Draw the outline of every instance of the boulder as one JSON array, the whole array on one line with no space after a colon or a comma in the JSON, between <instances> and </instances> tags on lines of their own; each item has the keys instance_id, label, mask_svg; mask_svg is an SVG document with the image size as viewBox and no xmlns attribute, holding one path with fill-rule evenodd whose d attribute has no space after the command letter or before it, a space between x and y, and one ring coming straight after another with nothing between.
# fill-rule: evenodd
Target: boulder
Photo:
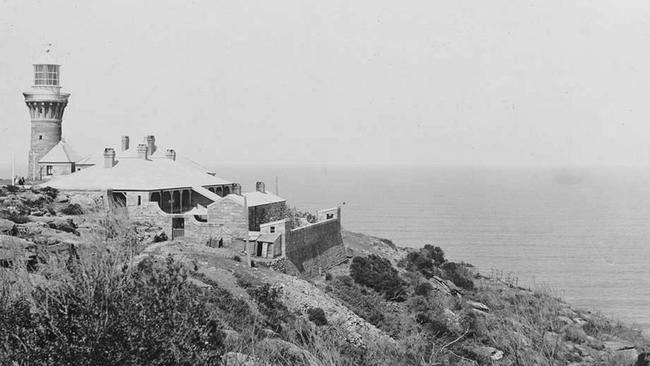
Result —
<instances>
[{"instance_id":1,"label":"boulder","mask_svg":"<svg viewBox=\"0 0 650 366\"><path fill-rule=\"evenodd\" d=\"M251 366L260 365L261 363L257 358L252 356L237 352L228 352L222 356L223 366Z\"/></svg>"},{"instance_id":2,"label":"boulder","mask_svg":"<svg viewBox=\"0 0 650 366\"><path fill-rule=\"evenodd\" d=\"M477 346L473 347L469 347L465 350L480 360L488 360L497 361L502 359L504 355L503 351L497 349L493 347L487 346Z\"/></svg>"},{"instance_id":3,"label":"boulder","mask_svg":"<svg viewBox=\"0 0 650 366\"><path fill-rule=\"evenodd\" d=\"M0 219L0 234L8 235L12 236L16 235L17 230L16 226L12 221L1 218Z\"/></svg>"},{"instance_id":4,"label":"boulder","mask_svg":"<svg viewBox=\"0 0 650 366\"><path fill-rule=\"evenodd\" d=\"M478 310L482 312L487 313L490 311L489 307L482 303L470 300L467 300L466 303L473 309Z\"/></svg>"},{"instance_id":5,"label":"boulder","mask_svg":"<svg viewBox=\"0 0 650 366\"><path fill-rule=\"evenodd\" d=\"M0 235L0 267L4 267L8 268L21 263L25 263L29 266L34 266L37 262L37 252L36 254L37 245L28 241L17 237L4 235Z\"/></svg>"}]
</instances>

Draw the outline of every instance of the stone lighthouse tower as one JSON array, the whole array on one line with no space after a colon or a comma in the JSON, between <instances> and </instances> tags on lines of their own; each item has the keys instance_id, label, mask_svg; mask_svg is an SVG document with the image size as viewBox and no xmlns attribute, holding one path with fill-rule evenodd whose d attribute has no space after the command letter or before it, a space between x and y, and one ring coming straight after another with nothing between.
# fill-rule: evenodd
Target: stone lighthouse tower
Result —
<instances>
[{"instance_id":1,"label":"stone lighthouse tower","mask_svg":"<svg viewBox=\"0 0 650 366\"><path fill-rule=\"evenodd\" d=\"M49 47L40 61L34 64L34 81L31 90L23 93L31 118L31 139L28 164L29 168L28 176L32 179L39 179L42 175L38 162L55 146L61 141L62 131L62 119L70 94L60 92L60 66L51 59Z\"/></svg>"}]
</instances>

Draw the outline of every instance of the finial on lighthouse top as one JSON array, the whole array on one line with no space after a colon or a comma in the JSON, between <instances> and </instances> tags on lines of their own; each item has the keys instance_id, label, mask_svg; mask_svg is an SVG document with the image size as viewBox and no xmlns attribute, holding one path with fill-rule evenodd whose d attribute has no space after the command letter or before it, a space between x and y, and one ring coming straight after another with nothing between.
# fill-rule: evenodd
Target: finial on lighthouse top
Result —
<instances>
[{"instance_id":1,"label":"finial on lighthouse top","mask_svg":"<svg viewBox=\"0 0 650 366\"><path fill-rule=\"evenodd\" d=\"M44 51L39 55L38 59L34 64L34 86L41 87L59 87L59 72L60 66L55 60L53 53L53 47L52 43L46 43L44 46Z\"/></svg>"}]
</instances>

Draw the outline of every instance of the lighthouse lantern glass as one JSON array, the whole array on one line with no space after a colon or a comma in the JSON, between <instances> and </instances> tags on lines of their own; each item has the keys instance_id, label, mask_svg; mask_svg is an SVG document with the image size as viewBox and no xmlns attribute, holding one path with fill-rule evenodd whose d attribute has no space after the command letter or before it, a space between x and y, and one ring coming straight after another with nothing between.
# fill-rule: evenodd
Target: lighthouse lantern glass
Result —
<instances>
[{"instance_id":1,"label":"lighthouse lantern glass","mask_svg":"<svg viewBox=\"0 0 650 366\"><path fill-rule=\"evenodd\" d=\"M35 71L35 78L34 85L41 86L59 86L59 65L52 65L42 64L40 65L34 65Z\"/></svg>"}]
</instances>

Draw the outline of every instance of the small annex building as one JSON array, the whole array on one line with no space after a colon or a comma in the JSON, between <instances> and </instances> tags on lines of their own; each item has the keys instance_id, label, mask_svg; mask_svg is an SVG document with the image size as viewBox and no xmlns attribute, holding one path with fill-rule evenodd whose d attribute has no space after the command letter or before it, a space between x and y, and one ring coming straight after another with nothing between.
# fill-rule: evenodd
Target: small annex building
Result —
<instances>
[{"instance_id":1,"label":"small annex building","mask_svg":"<svg viewBox=\"0 0 650 366\"><path fill-rule=\"evenodd\" d=\"M38 178L43 180L47 180L57 176L66 175L79 171L94 165L96 164L88 157L82 157L62 138L58 143L41 158L38 162L40 176Z\"/></svg>"}]
</instances>

